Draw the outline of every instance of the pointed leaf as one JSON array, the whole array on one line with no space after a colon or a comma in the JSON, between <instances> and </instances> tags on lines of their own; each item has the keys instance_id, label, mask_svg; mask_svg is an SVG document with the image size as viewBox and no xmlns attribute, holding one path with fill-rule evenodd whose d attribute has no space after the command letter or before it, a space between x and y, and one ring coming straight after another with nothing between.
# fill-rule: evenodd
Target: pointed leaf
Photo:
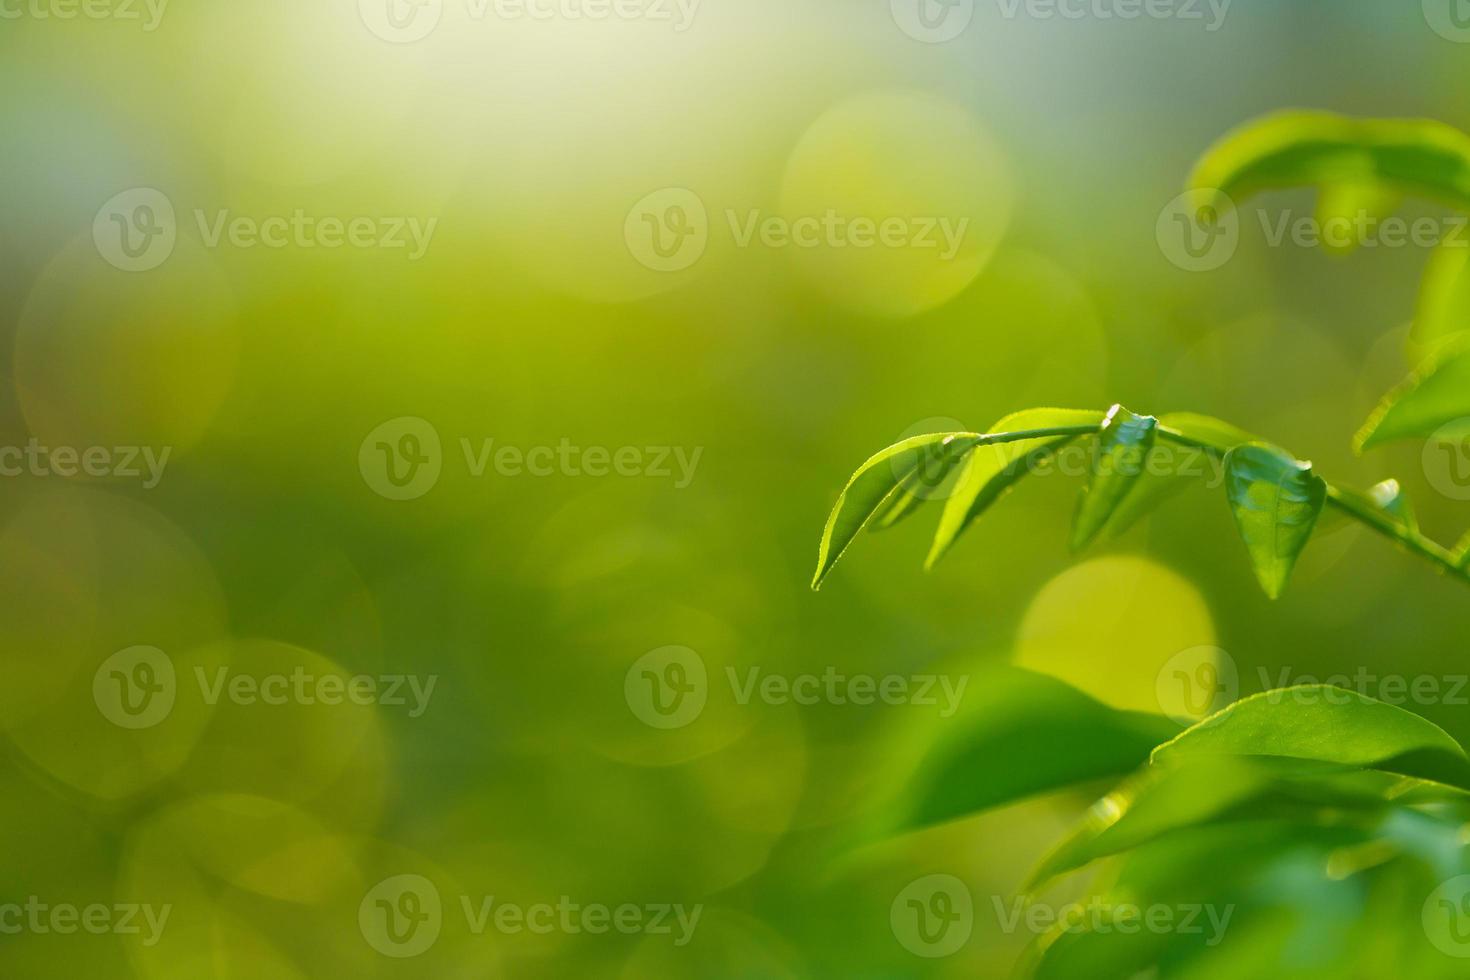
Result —
<instances>
[{"instance_id":1,"label":"pointed leaf","mask_svg":"<svg viewBox=\"0 0 1470 980\"><path fill-rule=\"evenodd\" d=\"M851 542L908 475L936 453L961 455L974 447L980 436L970 433L940 433L917 436L889 447L871 457L858 469L840 495L830 515L820 544L818 564L812 585L816 589Z\"/></svg>"},{"instance_id":2,"label":"pointed leaf","mask_svg":"<svg viewBox=\"0 0 1470 980\"><path fill-rule=\"evenodd\" d=\"M1248 444L1232 449L1225 459L1227 496L1260 585L1271 599L1279 598L1299 555L1310 538L1327 496L1326 482L1314 474L1310 463L1298 461L1279 449L1263 444Z\"/></svg>"},{"instance_id":3,"label":"pointed leaf","mask_svg":"<svg viewBox=\"0 0 1470 980\"><path fill-rule=\"evenodd\" d=\"M957 465L965 458L964 454L951 452L942 443L931 447L900 482L898 487L877 510L868 525L870 531L875 532L889 529L917 511L925 502L943 495L945 484Z\"/></svg>"},{"instance_id":4,"label":"pointed leaf","mask_svg":"<svg viewBox=\"0 0 1470 980\"><path fill-rule=\"evenodd\" d=\"M1191 188L1220 192L1237 202L1263 190L1347 183L1358 185L1377 184L1442 201L1463 209L1470 209L1470 137L1450 126L1430 120L1402 119L1363 119L1316 111L1289 111L1269 115L1245 124L1211 147L1199 161L1189 181Z\"/></svg>"},{"instance_id":5,"label":"pointed leaf","mask_svg":"<svg viewBox=\"0 0 1470 980\"><path fill-rule=\"evenodd\" d=\"M1470 763L1460 745L1438 726L1412 713L1358 693L1326 685L1305 685L1259 694L1237 702L1192 727L1155 750L1150 761L1157 764L1182 764L1199 757L1227 755L1270 756L1334 763L1419 778L1470 789Z\"/></svg>"},{"instance_id":6,"label":"pointed leaf","mask_svg":"<svg viewBox=\"0 0 1470 980\"><path fill-rule=\"evenodd\" d=\"M1355 445L1360 451L1398 439L1436 435L1458 437L1470 435L1470 344L1462 341L1450 345L1437 357L1387 394L1355 438ZM1439 432L1452 423L1462 423L1446 433Z\"/></svg>"},{"instance_id":7,"label":"pointed leaf","mask_svg":"<svg viewBox=\"0 0 1470 980\"><path fill-rule=\"evenodd\" d=\"M1107 415L1099 435L1092 473L1080 496L1074 520L1071 545L1074 550L1080 550L1092 542L1141 475L1155 441L1158 420L1151 416L1139 416L1116 404Z\"/></svg>"},{"instance_id":8,"label":"pointed leaf","mask_svg":"<svg viewBox=\"0 0 1470 980\"><path fill-rule=\"evenodd\" d=\"M933 544L925 566L932 568L976 518L998 500L1020 479L1035 470L1075 436L1053 436L981 447L967 457L953 492L947 500ZM1106 415L1098 411L1059 409L1034 409L1016 413L1003 418L991 429L991 433L1030 430L1060 426L1100 426Z\"/></svg>"}]
</instances>

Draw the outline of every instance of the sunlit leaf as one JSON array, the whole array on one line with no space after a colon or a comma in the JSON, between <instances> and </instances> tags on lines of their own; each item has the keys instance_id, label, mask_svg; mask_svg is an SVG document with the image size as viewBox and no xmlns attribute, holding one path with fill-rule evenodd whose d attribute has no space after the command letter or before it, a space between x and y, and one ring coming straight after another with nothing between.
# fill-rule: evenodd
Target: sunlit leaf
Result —
<instances>
[{"instance_id":1,"label":"sunlit leaf","mask_svg":"<svg viewBox=\"0 0 1470 980\"><path fill-rule=\"evenodd\" d=\"M1393 212L1400 202L1400 195L1395 191L1373 181L1347 181L1332 181L1322 185L1319 196L1316 217L1318 226L1322 231L1320 238L1324 249L1341 254L1349 253L1371 238L1378 222Z\"/></svg>"},{"instance_id":2,"label":"sunlit leaf","mask_svg":"<svg viewBox=\"0 0 1470 980\"><path fill-rule=\"evenodd\" d=\"M1470 764L1458 742L1437 726L1413 713L1354 692L1325 685L1305 685L1259 694L1237 702L1193 726L1153 752L1152 762L1177 764L1193 758L1224 755L1269 756L1334 763L1430 780L1461 788L1470 788Z\"/></svg>"},{"instance_id":3,"label":"sunlit leaf","mask_svg":"<svg viewBox=\"0 0 1470 980\"><path fill-rule=\"evenodd\" d=\"M1442 354L1410 376L1406 381L1387 394L1356 436L1355 443L1360 450L1371 448L1397 439L1430 437L1452 423L1464 423L1451 431L1456 436L1470 435L1470 343L1461 342L1450 345Z\"/></svg>"},{"instance_id":4,"label":"sunlit leaf","mask_svg":"<svg viewBox=\"0 0 1470 980\"><path fill-rule=\"evenodd\" d=\"M1071 441L1071 436L1050 437L981 447L967 457L954 490L947 501L926 564L930 568L947 552L975 519L997 501L1024 476L1036 469L1063 445ZM1033 409L1012 414L1000 420L990 431L995 432L1031 430L1061 426L1100 426L1105 416L1103 412L1065 409Z\"/></svg>"},{"instance_id":5,"label":"sunlit leaf","mask_svg":"<svg viewBox=\"0 0 1470 980\"><path fill-rule=\"evenodd\" d=\"M1253 120L1223 138L1203 154L1188 182L1193 189L1218 191L1237 202L1264 190L1327 185L1379 185L1437 200L1470 210L1470 137L1450 126L1431 120L1401 119L1360 119L1319 111L1285 111Z\"/></svg>"},{"instance_id":6,"label":"sunlit leaf","mask_svg":"<svg viewBox=\"0 0 1470 980\"><path fill-rule=\"evenodd\" d=\"M1470 236L1463 227L1451 231L1432 253L1421 280L1413 324L1408 343L1409 362L1415 364L1422 363L1438 353L1459 335L1470 329Z\"/></svg>"},{"instance_id":7,"label":"sunlit leaf","mask_svg":"<svg viewBox=\"0 0 1470 980\"><path fill-rule=\"evenodd\" d=\"M942 488L958 464L966 457L961 453L951 452L946 444L940 443L930 447L876 511L867 526L870 531L886 530L898 524L918 510L924 503L941 494Z\"/></svg>"},{"instance_id":8,"label":"sunlit leaf","mask_svg":"<svg viewBox=\"0 0 1470 980\"><path fill-rule=\"evenodd\" d=\"M1298 557L1310 538L1326 499L1326 483L1312 471L1311 464L1297 460L1277 448L1261 444L1248 444L1232 449L1226 458L1226 493L1239 530L1248 550L1257 579L1270 598L1279 598Z\"/></svg>"},{"instance_id":9,"label":"sunlit leaf","mask_svg":"<svg viewBox=\"0 0 1470 980\"><path fill-rule=\"evenodd\" d=\"M851 542L906 477L919 466L935 459L936 450L942 456L961 455L977 445L978 435L969 433L941 433L917 436L885 449L868 459L858 470L841 493L830 515L820 544L818 564L811 587L817 588Z\"/></svg>"},{"instance_id":10,"label":"sunlit leaf","mask_svg":"<svg viewBox=\"0 0 1470 980\"><path fill-rule=\"evenodd\" d=\"M1103 421L1089 482L1083 489L1074 519L1071 547L1079 550L1092 542L1144 471L1145 464L1156 439L1158 420L1151 416L1139 416L1116 404Z\"/></svg>"}]
</instances>

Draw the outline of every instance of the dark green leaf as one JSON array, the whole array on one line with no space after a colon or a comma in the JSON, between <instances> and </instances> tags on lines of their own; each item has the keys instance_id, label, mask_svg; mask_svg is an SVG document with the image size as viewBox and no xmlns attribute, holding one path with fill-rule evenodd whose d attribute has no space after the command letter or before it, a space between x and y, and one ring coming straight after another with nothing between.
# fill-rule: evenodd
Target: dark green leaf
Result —
<instances>
[{"instance_id":1,"label":"dark green leaf","mask_svg":"<svg viewBox=\"0 0 1470 980\"><path fill-rule=\"evenodd\" d=\"M1235 447L1226 457L1226 492L1237 525L1248 550L1256 576L1268 596L1274 599L1280 596L1298 557L1309 539L1326 499L1326 483L1312 471L1311 464L1296 460L1277 448L1262 444L1249 444Z\"/></svg>"},{"instance_id":2,"label":"dark green leaf","mask_svg":"<svg viewBox=\"0 0 1470 980\"><path fill-rule=\"evenodd\" d=\"M893 831L911 830L943 822L1042 793L1093 780L1120 777L1143 764L1153 747L1179 730L1177 725L1164 717L1112 709L1056 679L1014 668L1008 668L970 682L964 717L954 719L925 754L890 823Z\"/></svg>"}]
</instances>

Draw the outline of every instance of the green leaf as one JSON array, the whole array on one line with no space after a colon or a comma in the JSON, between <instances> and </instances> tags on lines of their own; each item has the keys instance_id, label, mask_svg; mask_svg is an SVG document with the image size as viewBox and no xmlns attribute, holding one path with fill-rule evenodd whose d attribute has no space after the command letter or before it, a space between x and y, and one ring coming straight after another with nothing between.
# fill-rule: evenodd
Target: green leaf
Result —
<instances>
[{"instance_id":1,"label":"green leaf","mask_svg":"<svg viewBox=\"0 0 1470 980\"><path fill-rule=\"evenodd\" d=\"M1190 441L1204 444L1222 453L1226 452L1242 444L1262 441L1235 426L1216 418L1192 413L1170 413L1160 417L1160 430L1163 437L1180 436Z\"/></svg>"},{"instance_id":2,"label":"green leaf","mask_svg":"<svg viewBox=\"0 0 1470 980\"><path fill-rule=\"evenodd\" d=\"M1164 717L1113 709L1056 679L1015 668L1006 668L970 682L964 716L956 718L927 750L896 805L898 814L885 822L888 833L914 830L1087 781L1123 776L1145 762L1154 746L1178 731L1178 726Z\"/></svg>"},{"instance_id":3,"label":"green leaf","mask_svg":"<svg viewBox=\"0 0 1470 980\"><path fill-rule=\"evenodd\" d=\"M1116 404L1103 421L1091 476L1080 497L1074 520L1071 547L1079 551L1093 541L1141 475L1156 439L1158 420L1151 416L1139 416Z\"/></svg>"},{"instance_id":4,"label":"green leaf","mask_svg":"<svg viewBox=\"0 0 1470 980\"><path fill-rule=\"evenodd\" d=\"M1104 534L1111 539L1119 537L1167 500L1188 487L1191 481L1213 475L1219 465L1217 458L1236 445L1259 440L1244 431L1215 418L1189 413L1171 413L1159 417L1158 436L1143 473L1114 511L1104 529ZM1183 442L1201 443L1210 448L1204 449Z\"/></svg>"},{"instance_id":5,"label":"green leaf","mask_svg":"<svg viewBox=\"0 0 1470 980\"><path fill-rule=\"evenodd\" d=\"M1204 822L1260 792L1269 782L1267 775L1249 759L1223 757L1184 767L1153 767L1130 778L1091 807L1079 828L1039 864L1025 886L1027 891L1056 876L1080 868L1097 859L1130 850L1165 833Z\"/></svg>"},{"instance_id":6,"label":"green leaf","mask_svg":"<svg viewBox=\"0 0 1470 980\"><path fill-rule=\"evenodd\" d=\"M1023 477L1036 469L1075 436L1054 436L980 447L967 457L953 492L946 502L939 526L925 565L930 569L943 557L972 522L1000 498ZM1101 426L1106 414L1098 411L1042 408L1018 412L1001 419L990 431L994 433L1071 426Z\"/></svg>"},{"instance_id":7,"label":"green leaf","mask_svg":"<svg viewBox=\"0 0 1470 980\"><path fill-rule=\"evenodd\" d=\"M1155 750L1150 759L1153 764L1179 764L1210 756L1266 756L1333 763L1424 779L1464 789L1470 787L1470 765L1461 746L1438 726L1412 713L1357 693L1325 685L1305 685L1259 694L1237 702L1198 723Z\"/></svg>"},{"instance_id":8,"label":"green leaf","mask_svg":"<svg viewBox=\"0 0 1470 980\"><path fill-rule=\"evenodd\" d=\"M1439 353L1449 344L1470 328L1470 240L1462 231L1446 237L1432 253L1421 280L1415 314L1407 350L1410 363L1419 364Z\"/></svg>"},{"instance_id":9,"label":"green leaf","mask_svg":"<svg viewBox=\"0 0 1470 980\"><path fill-rule=\"evenodd\" d=\"M868 529L875 532L891 528L915 512L926 502L942 495L945 483L964 457L962 453L950 452L945 444L936 444L929 449L878 509L868 524Z\"/></svg>"},{"instance_id":10,"label":"green leaf","mask_svg":"<svg viewBox=\"0 0 1470 980\"><path fill-rule=\"evenodd\" d=\"M1470 434L1470 343L1461 341L1450 345L1437 357L1387 394L1354 439L1359 451L1398 439L1430 437L1452 423L1462 423L1441 436L1463 437Z\"/></svg>"},{"instance_id":11,"label":"green leaf","mask_svg":"<svg viewBox=\"0 0 1470 980\"><path fill-rule=\"evenodd\" d=\"M821 540L817 569L812 584L813 589L819 588L822 581L851 542L910 473L927 460L933 460L936 450L942 455L961 455L974 447L981 436L971 433L942 433L917 436L889 447L871 457L858 469L840 495L830 515Z\"/></svg>"},{"instance_id":12,"label":"green leaf","mask_svg":"<svg viewBox=\"0 0 1470 980\"><path fill-rule=\"evenodd\" d=\"M1396 209L1400 201L1400 195L1375 181L1333 181L1322 185L1318 200L1316 219L1321 232L1320 238L1323 249L1340 254L1349 254L1374 235L1378 222Z\"/></svg>"},{"instance_id":13,"label":"green leaf","mask_svg":"<svg viewBox=\"0 0 1470 980\"><path fill-rule=\"evenodd\" d=\"M1326 483L1312 471L1311 463L1299 461L1275 447L1254 443L1235 447L1226 457L1226 493L1238 527L1251 558L1258 581L1271 599L1279 598L1300 553L1308 541L1327 497Z\"/></svg>"},{"instance_id":14,"label":"green leaf","mask_svg":"<svg viewBox=\"0 0 1470 980\"><path fill-rule=\"evenodd\" d=\"M1128 779L1091 808L1079 828L1037 867L1026 886L1029 890L1052 877L1079 869L1094 860L1123 853L1178 831L1197 828L1220 821L1311 816L1328 810L1378 813L1416 799L1465 801L1462 791L1446 790L1393 774L1365 771L1335 763L1248 755L1220 755L1189 759L1185 765L1155 764Z\"/></svg>"},{"instance_id":15,"label":"green leaf","mask_svg":"<svg viewBox=\"0 0 1470 980\"><path fill-rule=\"evenodd\" d=\"M1452 127L1432 120L1388 119L1362 119L1315 111L1285 111L1254 120L1224 137L1202 156L1188 182L1192 189L1220 192L1237 203L1260 191L1304 186L1375 185L1421 195L1470 211L1470 137Z\"/></svg>"}]
</instances>

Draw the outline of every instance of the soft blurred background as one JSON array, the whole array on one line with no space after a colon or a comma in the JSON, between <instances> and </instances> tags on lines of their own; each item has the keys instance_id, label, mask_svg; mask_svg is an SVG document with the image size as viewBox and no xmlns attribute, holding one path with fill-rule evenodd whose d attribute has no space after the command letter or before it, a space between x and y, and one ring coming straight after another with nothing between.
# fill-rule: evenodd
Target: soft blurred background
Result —
<instances>
[{"instance_id":1,"label":"soft blurred background","mask_svg":"<svg viewBox=\"0 0 1470 980\"><path fill-rule=\"evenodd\" d=\"M1433 31L1418 3L1238 1L1213 20L1035 17L983 0L957 37L928 44L900 2L712 0L633 18L479 16L466 0L420 9L341 0L173 0L156 19L37 16L73 7L37 0L0 24L3 368L0 445L169 450L160 478L21 473L0 481L2 902L172 904L163 939L25 931L0 937L4 977L278 977L753 978L1005 976L1030 935L1004 932L990 910L1089 802L1075 793L1025 804L902 840L856 863L832 859L848 825L904 768L900 745L944 720L927 707L737 703L725 672L974 675L1008 661L1062 677L1113 705L1159 712L1158 677L1175 655L1207 645L1229 652L1246 694L1278 675L1464 673L1470 592L1353 526L1320 531L1281 602L1260 595L1219 490L1193 490L1123 538L1074 557L1065 546L1076 481L1039 478L989 514L932 575L920 570L936 508L855 548L819 594L807 587L826 510L857 463L900 436L1040 405L1212 413L1283 444L1348 486L1401 478L1428 532L1453 542L1470 512L1434 485L1414 444L1354 457L1349 441L1381 393L1409 369L1403 346L1429 250L1272 248L1252 211L1233 259L1208 274L1179 269L1158 245L1155 223L1203 149L1240 121L1287 106L1470 123L1463 89L1470 49ZM467 930L459 900L704 905L695 938ZM437 677L426 707L201 703L194 672ZM750 216L794 218L827 213L969 220L958 251L741 241ZM927 961L894 940L889 907L906 883L934 872L960 876L977 898L976 935L956 956ZM378 881L407 873L433 880L446 906L438 942L412 959L380 955L359 929L359 903ZM177 705L161 724L125 730L98 712L98 665L136 645L162 650L177 670ZM708 704L693 723L666 730L644 724L624 693L631 666L670 645L694 651L709 670ZM487 440L509 447L669 447L668 475L472 469ZM432 231L422 250L212 236L226 218L307 217ZM423 430L440 441L431 488L402 500L371 472L380 426L390 447ZM159 196L174 210L172 250L152 268L129 272L106 234L167 221ZM644 218L694 221L694 251L662 260L639 235ZM1467 709L1432 703L1414 709L1470 739ZM1311 214L1307 191L1262 198L1265 214ZM683 480L673 450L698 463Z\"/></svg>"}]
</instances>

